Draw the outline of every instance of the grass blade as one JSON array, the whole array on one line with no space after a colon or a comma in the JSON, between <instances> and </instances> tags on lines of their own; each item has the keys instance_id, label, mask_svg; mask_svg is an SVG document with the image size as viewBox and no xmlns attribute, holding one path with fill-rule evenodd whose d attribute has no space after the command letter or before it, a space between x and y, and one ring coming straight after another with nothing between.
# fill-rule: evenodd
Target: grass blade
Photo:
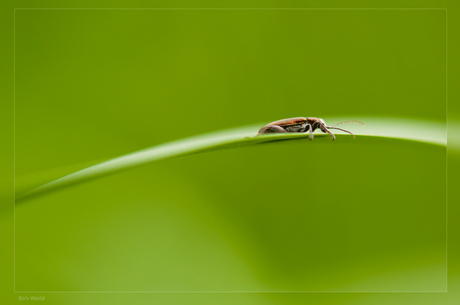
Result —
<instances>
[{"instance_id":1,"label":"grass blade","mask_svg":"<svg viewBox=\"0 0 460 305\"><path fill-rule=\"evenodd\" d=\"M276 141L300 139L308 137L308 134L271 134L258 137L254 137L262 124L225 130L192 137L159 145L108 160L80 170L17 195L16 200L18 202L35 197L35 196L97 178L152 162L175 157L201 152ZM362 118L352 118L364 122L366 126L356 125L348 127L356 136L392 138L414 141L435 145L447 146L446 127L444 123L417 120L361 117ZM323 134L315 134L316 141L330 140L330 136ZM333 123L347 120L350 118L330 118L325 121ZM339 138L337 143L341 143Z\"/></svg>"}]
</instances>

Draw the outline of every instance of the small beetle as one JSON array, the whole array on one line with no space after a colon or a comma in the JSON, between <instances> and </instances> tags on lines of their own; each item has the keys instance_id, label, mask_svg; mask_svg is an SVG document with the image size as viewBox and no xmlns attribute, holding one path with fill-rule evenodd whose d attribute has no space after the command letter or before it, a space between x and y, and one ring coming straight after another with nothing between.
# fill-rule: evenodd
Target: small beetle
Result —
<instances>
[{"instance_id":1,"label":"small beetle","mask_svg":"<svg viewBox=\"0 0 460 305\"><path fill-rule=\"evenodd\" d=\"M309 139L313 140L313 132L318 128L324 133L329 133L332 137L333 142L336 139L333 133L328 130L331 129L335 129L343 131L351 134L354 139L354 134L349 131L340 128L334 127L344 123L358 123L364 125L362 122L356 121L348 121L339 123L332 126L327 126L324 120L319 118L309 117L294 117L296 118L291 118L275 121L264 126L258 132L257 136L262 134L271 133L301 133L309 131L310 135Z\"/></svg>"}]
</instances>

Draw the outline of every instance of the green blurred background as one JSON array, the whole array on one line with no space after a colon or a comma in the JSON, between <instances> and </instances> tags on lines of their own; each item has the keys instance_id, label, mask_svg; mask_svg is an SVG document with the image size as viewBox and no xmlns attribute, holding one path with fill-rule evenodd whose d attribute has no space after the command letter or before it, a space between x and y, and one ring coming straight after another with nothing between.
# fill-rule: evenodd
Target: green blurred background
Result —
<instances>
[{"instance_id":1,"label":"green blurred background","mask_svg":"<svg viewBox=\"0 0 460 305\"><path fill-rule=\"evenodd\" d=\"M168 141L215 130L296 116L343 116L352 118L359 115L411 117L445 121L446 12L442 10L412 11L256 11L252 10L236 11L169 11L147 10L141 11L59 10L47 11L28 10L16 12L16 176L55 167L114 156Z\"/></svg>"},{"instance_id":2,"label":"green blurred background","mask_svg":"<svg viewBox=\"0 0 460 305\"><path fill-rule=\"evenodd\" d=\"M15 290L20 291L446 291L446 149L441 147L398 140L358 138L352 142L341 136L334 144L328 139L283 142L208 153L167 160L36 198L16 206L15 241ZM424 119L446 122L446 10L34 10L17 10L15 15L16 105L15 173L18 185L56 178L102 160L191 135L295 116L341 117L371 116ZM295 303L305 301L299 297L261 294L244 296L246 303ZM311 296L319 304L368 302L367 296L330 294L323 297ZM47 295L47 300L59 303L78 303L83 296ZM194 297L197 303L223 302L215 296ZM109 299L122 304L131 298L146 302L138 294ZM176 300L155 296L159 302L183 302L178 295ZM84 300L99 303L103 296L93 295ZM232 295L227 301L241 301L240 295Z\"/></svg>"}]
</instances>

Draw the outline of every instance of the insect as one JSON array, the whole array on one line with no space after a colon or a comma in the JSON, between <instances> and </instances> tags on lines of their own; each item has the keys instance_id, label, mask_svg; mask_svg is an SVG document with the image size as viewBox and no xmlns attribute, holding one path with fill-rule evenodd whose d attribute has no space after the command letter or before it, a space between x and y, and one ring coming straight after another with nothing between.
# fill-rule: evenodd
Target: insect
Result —
<instances>
[{"instance_id":1,"label":"insect","mask_svg":"<svg viewBox=\"0 0 460 305\"><path fill-rule=\"evenodd\" d=\"M358 123L364 125L362 122L356 121L347 121L336 124L332 126L327 126L324 120L319 118L309 117L297 117L293 118L284 119L272 122L262 127L258 132L257 136L262 134L271 133L297 133L310 132L309 140L313 140L313 132L318 128L324 133L328 133L332 136L332 140L335 141L335 135L328 129L335 129L343 131L351 134L354 139L354 134L351 132L334 126L346 123Z\"/></svg>"}]
</instances>

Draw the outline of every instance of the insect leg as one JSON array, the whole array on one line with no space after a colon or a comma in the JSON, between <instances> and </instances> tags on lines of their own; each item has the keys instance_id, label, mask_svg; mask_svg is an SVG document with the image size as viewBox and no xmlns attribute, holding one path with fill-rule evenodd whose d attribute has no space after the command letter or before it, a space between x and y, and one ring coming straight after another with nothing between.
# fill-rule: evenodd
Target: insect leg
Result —
<instances>
[{"instance_id":1,"label":"insect leg","mask_svg":"<svg viewBox=\"0 0 460 305\"><path fill-rule=\"evenodd\" d=\"M313 132L312 125L311 124L307 125L309 126L309 132L310 136L309 134L309 139L310 141L313 140Z\"/></svg>"},{"instance_id":2,"label":"insect leg","mask_svg":"<svg viewBox=\"0 0 460 305\"><path fill-rule=\"evenodd\" d=\"M287 131L283 128L277 125L270 125L272 126L268 126L260 130L258 134L256 136L261 134L268 133L287 133Z\"/></svg>"},{"instance_id":3,"label":"insect leg","mask_svg":"<svg viewBox=\"0 0 460 305\"><path fill-rule=\"evenodd\" d=\"M325 131L331 135L332 137L332 141L335 141L335 137L333 133L330 131L324 126L323 126ZM333 128L336 129L338 128Z\"/></svg>"}]
</instances>

